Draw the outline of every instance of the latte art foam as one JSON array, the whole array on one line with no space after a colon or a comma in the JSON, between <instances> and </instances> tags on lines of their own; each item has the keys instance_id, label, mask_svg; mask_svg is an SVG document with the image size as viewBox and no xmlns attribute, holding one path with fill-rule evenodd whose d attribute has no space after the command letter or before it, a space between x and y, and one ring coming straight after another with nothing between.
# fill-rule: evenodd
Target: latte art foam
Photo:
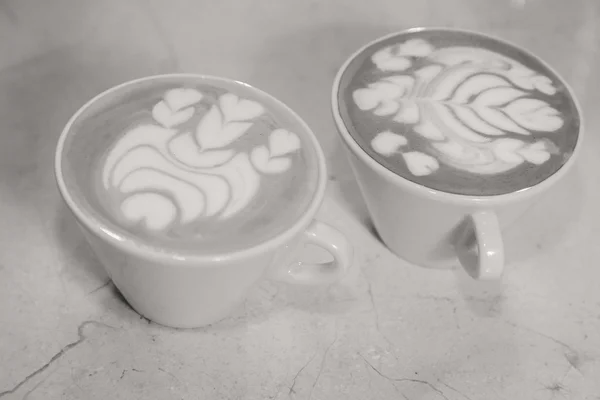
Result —
<instances>
[{"instance_id":1,"label":"latte art foam","mask_svg":"<svg viewBox=\"0 0 600 400\"><path fill-rule=\"evenodd\" d=\"M117 190L123 197L120 208L123 218L132 223L144 221L146 228L157 232L171 227L195 222L204 217L230 218L245 208L254 197L259 189L261 177L259 173L274 174L283 172L290 168L291 160L285 156L300 149L300 141L296 135L283 129L274 129L269 136L268 146L258 146L252 149L250 155L244 152L238 153L227 147L244 135L252 125L254 119L261 116L266 111L259 103L248 100L240 100L235 94L227 93L220 96L218 104L211 106L208 112L201 117L194 132L175 128L189 120L196 114L193 106L204 97L199 91L192 89L172 89L165 94L164 99L153 107L152 116L158 124L145 124L137 126L125 133L108 154L103 169L103 185L106 190Z\"/></svg>"},{"instance_id":2,"label":"latte art foam","mask_svg":"<svg viewBox=\"0 0 600 400\"><path fill-rule=\"evenodd\" d=\"M204 248L208 251L227 251L261 242L277 234L301 215L310 202L318 180L314 155L306 150L305 140L271 110L258 100L221 87L206 85L162 86L161 92L150 90L133 96L91 119L89 128L112 140L91 167L97 202L106 212L107 217L137 236L154 244L176 248Z\"/></svg>"},{"instance_id":3,"label":"latte art foam","mask_svg":"<svg viewBox=\"0 0 600 400\"><path fill-rule=\"evenodd\" d=\"M341 113L352 135L363 148L383 165L407 179L440 190L459 194L488 195L507 193L534 185L555 172L571 154L577 140L579 121L576 108L569 93L556 75L540 62L520 50L489 38L467 33L430 30L420 33L416 31L390 38L372 46L350 64L342 81L340 95Z\"/></svg>"}]
</instances>

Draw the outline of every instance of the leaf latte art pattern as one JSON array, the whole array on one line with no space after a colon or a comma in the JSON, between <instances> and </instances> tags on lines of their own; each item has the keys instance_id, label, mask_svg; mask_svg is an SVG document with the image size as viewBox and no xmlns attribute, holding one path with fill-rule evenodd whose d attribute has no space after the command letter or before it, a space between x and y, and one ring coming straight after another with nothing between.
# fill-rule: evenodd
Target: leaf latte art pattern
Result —
<instances>
[{"instance_id":1,"label":"leaf latte art pattern","mask_svg":"<svg viewBox=\"0 0 600 400\"><path fill-rule=\"evenodd\" d=\"M564 115L551 104L558 91L551 79L506 56L486 49L466 46L435 47L425 39L412 39L386 47L374 53L371 60L378 71L377 80L353 91L352 98L359 109L397 125L398 129L391 128L380 132L371 139L371 148L382 157L401 156L412 176L425 176L434 174L444 165L476 175L490 175L504 173L526 163L539 166L547 162L559 149L552 136L565 125ZM426 143L415 150L413 143Z\"/></svg>"},{"instance_id":2,"label":"leaf latte art pattern","mask_svg":"<svg viewBox=\"0 0 600 400\"><path fill-rule=\"evenodd\" d=\"M298 135L280 128L269 131L264 145L259 144L251 145L239 142L266 111L261 104L252 100L242 99L231 93L222 94L214 104L203 102L204 95L195 89L181 88L167 91L162 100L151 109L154 122L138 124L127 131L116 143L106 156L102 172L102 184L105 191L117 193L120 216L130 223L141 223L150 232L161 232L208 218L227 220L241 212L250 204L260 190L261 180L270 175L283 173L291 167L292 161L290 155L300 149L301 143Z\"/></svg>"}]
</instances>

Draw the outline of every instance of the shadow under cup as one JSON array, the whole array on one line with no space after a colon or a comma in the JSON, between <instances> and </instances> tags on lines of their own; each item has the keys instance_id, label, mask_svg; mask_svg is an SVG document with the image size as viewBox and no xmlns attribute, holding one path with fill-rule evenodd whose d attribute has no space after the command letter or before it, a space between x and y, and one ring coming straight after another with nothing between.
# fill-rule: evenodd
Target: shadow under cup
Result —
<instances>
[{"instance_id":1,"label":"shadow under cup","mask_svg":"<svg viewBox=\"0 0 600 400\"><path fill-rule=\"evenodd\" d=\"M189 74L171 74L143 78L125 83L103 92L84 105L68 122L62 133L57 146L55 162L55 172L59 190L68 207L75 217L84 235L115 285L134 309L149 319L166 326L185 328L200 327L223 319L242 303L250 289L265 275L290 283L307 284L327 284L335 282L343 277L351 261L352 249L344 236L333 228L314 219L324 197L327 173L324 156L317 139L303 120L284 104L266 93L243 83L223 78ZM227 89L229 93L261 102L266 109L279 117L278 121L301 138L310 167L315 176L303 208L297 211L297 216L286 222L281 230L251 246L227 251L188 248L184 249L158 245L140 237L106 217L90 189L89 181L93 168L99 167L88 158L91 151L106 151L116 139L109 133L90 136L89 131L77 129L86 118L101 109L123 101L123 94L136 85L147 86L169 82L176 85L189 81ZM333 256L333 261L321 264L306 264L298 261L297 250L305 244L312 244L322 247Z\"/></svg>"},{"instance_id":2,"label":"shadow under cup","mask_svg":"<svg viewBox=\"0 0 600 400\"><path fill-rule=\"evenodd\" d=\"M568 85L551 67L529 52L511 43L479 33L453 29L417 28L391 34L368 43L349 57L337 73L332 90L332 110L338 132L345 145L349 161L375 227L386 246L397 255L414 264L431 268L450 268L459 262L474 279L498 279L503 273L505 260L502 232L513 223L546 192L565 176L578 157L583 137L583 124L579 105Z\"/></svg>"}]
</instances>

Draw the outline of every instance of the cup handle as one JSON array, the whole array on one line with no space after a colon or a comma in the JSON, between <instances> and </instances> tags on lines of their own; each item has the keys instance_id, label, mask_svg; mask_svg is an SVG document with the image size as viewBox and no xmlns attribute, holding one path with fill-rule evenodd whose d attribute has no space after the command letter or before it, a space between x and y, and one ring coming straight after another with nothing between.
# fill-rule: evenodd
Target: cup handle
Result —
<instances>
[{"instance_id":1,"label":"cup handle","mask_svg":"<svg viewBox=\"0 0 600 400\"><path fill-rule=\"evenodd\" d=\"M504 265L504 248L499 223L496 214L492 211L485 210L478 211L468 216L464 224L464 228L459 233L455 246L458 257L463 267L469 275L475 279L482 280L492 280L499 279L503 273Z\"/></svg>"},{"instance_id":2,"label":"cup handle","mask_svg":"<svg viewBox=\"0 0 600 400\"><path fill-rule=\"evenodd\" d=\"M337 282L343 278L348 271L351 265L353 257L353 249L350 243L347 239L341 232L327 224L314 220L304 232L301 240L300 245L311 244L322 248L333 256L333 260L329 262L318 263L314 264L300 261L290 265L276 266L272 274L271 278L288 283L310 285L325 285Z\"/></svg>"}]
</instances>

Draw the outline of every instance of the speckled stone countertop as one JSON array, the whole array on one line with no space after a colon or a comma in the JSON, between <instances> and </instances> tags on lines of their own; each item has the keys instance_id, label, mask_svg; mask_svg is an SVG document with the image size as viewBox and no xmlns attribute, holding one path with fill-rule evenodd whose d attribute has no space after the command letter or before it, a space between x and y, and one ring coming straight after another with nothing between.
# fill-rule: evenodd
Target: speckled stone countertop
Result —
<instances>
[{"instance_id":1,"label":"speckled stone countertop","mask_svg":"<svg viewBox=\"0 0 600 400\"><path fill-rule=\"evenodd\" d=\"M310 399L505 400L600 399L600 135L600 59L600 3L596 0L378 0L234 1L182 0L66 1L6 0L0 2L0 399ZM173 330L150 323L130 309L112 286L59 199L52 172L53 150L62 126L79 105L98 92L132 77L171 71L201 72L244 80L279 97L302 115L316 132L329 158L330 182L320 218L344 231L356 246L355 268L341 284L326 288L294 287L266 281L254 290L240 311L213 327L188 331ZM501 283L477 283L458 270L428 270L410 265L392 255L373 235L364 207L337 139L329 109L329 89L337 68L354 49L379 35L418 25L463 27L497 35L529 48L551 63L570 83L581 100L587 121L587 137L582 157L569 179L527 213L505 236L509 266Z\"/></svg>"}]
</instances>

